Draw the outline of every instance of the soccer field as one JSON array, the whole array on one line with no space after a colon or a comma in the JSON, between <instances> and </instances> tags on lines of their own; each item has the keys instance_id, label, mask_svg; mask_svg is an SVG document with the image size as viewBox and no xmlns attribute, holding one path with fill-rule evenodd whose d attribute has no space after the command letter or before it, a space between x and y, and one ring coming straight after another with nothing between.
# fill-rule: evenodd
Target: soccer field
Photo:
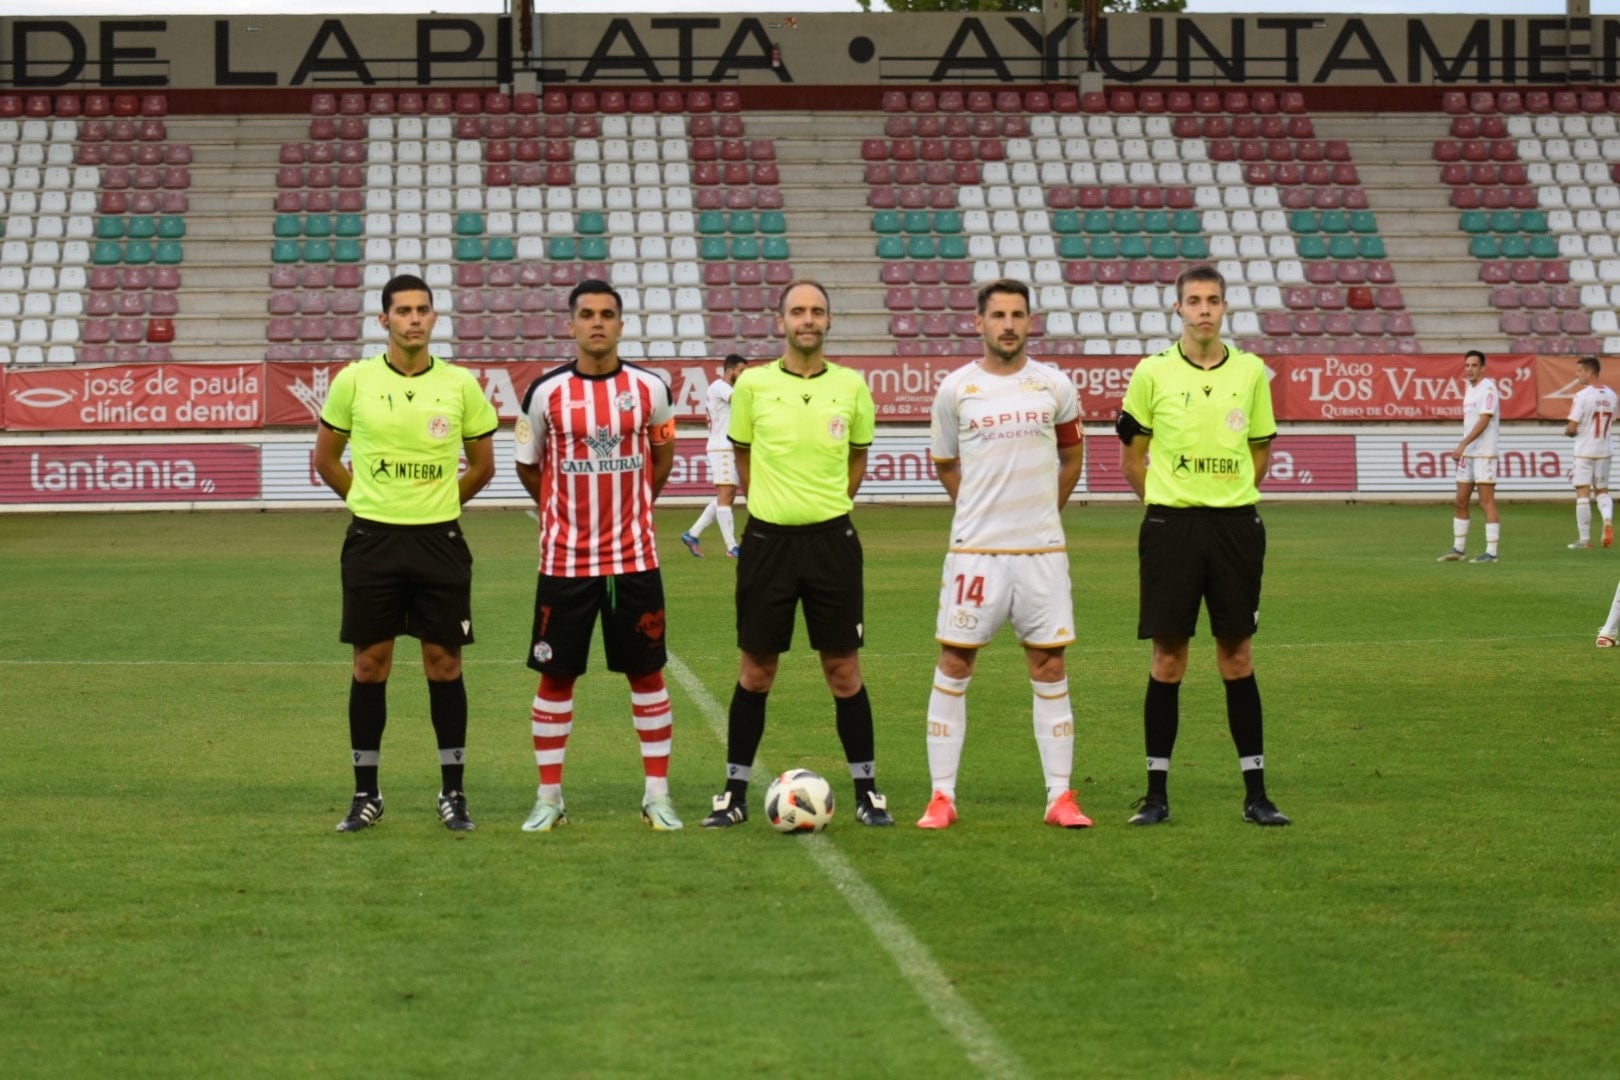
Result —
<instances>
[{"instance_id":1,"label":"soccer field","mask_svg":"<svg viewBox=\"0 0 1620 1080\"><path fill-rule=\"evenodd\" d=\"M655 835L639 821L640 769L624 681L599 664L579 684L566 781L572 827L544 836L518 830L534 796L526 646L535 561L533 520L518 511L470 511L478 643L469 649L469 802L478 832L452 836L433 813L438 764L415 647L401 643L381 764L388 817L365 834L334 834L351 792L345 718L349 650L337 642L339 513L0 516L1 890L0 1075L33 1076L720 1076L808 1071L855 1077L1044 1076L1614 1076L1620 1069L1620 727L1615 656L1591 645L1620 575L1620 549L1571 552L1567 505L1506 505L1500 565L1436 564L1450 534L1447 506L1268 505L1270 550L1256 663L1266 710L1269 789L1295 826L1264 831L1241 823L1241 786L1208 636L1195 640L1171 782L1173 821L1150 830L1123 824L1144 785L1140 715L1149 649L1134 639L1136 509L1110 504L1068 510L1081 642L1069 655L1077 721L1076 788L1095 829L1046 828L1022 656L1005 633L982 657L971 693L958 826L938 834L911 827L929 796L922 716L934 661L933 612L948 513L944 508L859 508L867 561L867 677L877 718L879 780L901 825L866 830L843 808L824 837L780 838L759 817L729 832L696 828L723 776L723 712L736 676L730 560L690 558L676 539L695 511L661 511L676 730L671 786L687 830ZM764 768L812 767L849 793L826 692L801 633L771 699Z\"/></svg>"}]
</instances>

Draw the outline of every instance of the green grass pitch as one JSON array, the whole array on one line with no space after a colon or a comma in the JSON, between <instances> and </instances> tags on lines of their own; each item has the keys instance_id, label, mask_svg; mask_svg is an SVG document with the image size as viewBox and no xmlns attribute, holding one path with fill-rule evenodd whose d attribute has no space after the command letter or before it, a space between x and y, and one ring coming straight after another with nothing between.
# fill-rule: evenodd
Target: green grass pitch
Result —
<instances>
[{"instance_id":1,"label":"green grass pitch","mask_svg":"<svg viewBox=\"0 0 1620 1080\"><path fill-rule=\"evenodd\" d=\"M941 508L861 508L869 624L863 661L877 716L880 777L900 827L859 828L845 806L822 839L779 838L758 818L725 834L695 828L724 770L715 721L735 681L730 564L711 531L708 559L691 559L675 539L695 511L661 511L671 646L689 680L671 679L677 723L672 785L687 831L653 835L639 820L640 773L624 682L599 665L580 684L566 779L572 827L543 837L518 830L534 795L526 647L534 567L534 522L520 511L470 511L478 640L468 655L471 835L451 836L436 821L437 764L415 645L402 641L382 758L387 818L357 837L333 833L350 794L345 717L348 651L337 642L339 513L0 517L0 972L0 1074L12 1077L754 1076L804 1070L848 1076L1340 1077L1615 1076L1620 1060L1620 716L1617 656L1591 644L1620 576L1620 551L1570 552L1567 505L1507 505L1500 565L1436 564L1450 530L1447 507L1286 505L1266 507L1271 547L1256 665L1266 708L1269 787L1295 827L1264 831L1240 822L1241 790L1208 636L1194 640L1166 827L1136 831L1123 824L1143 786L1140 712L1149 650L1134 639L1136 509L1092 504L1067 511L1081 637L1069 660L1078 731L1076 786L1097 827L1080 833L1046 828L1021 655L1006 633L983 655L971 692L958 826L935 835L911 827L929 795L922 716L935 656L931 625L948 512ZM773 693L761 757L771 770L811 766L849 793L826 694L801 634Z\"/></svg>"}]
</instances>

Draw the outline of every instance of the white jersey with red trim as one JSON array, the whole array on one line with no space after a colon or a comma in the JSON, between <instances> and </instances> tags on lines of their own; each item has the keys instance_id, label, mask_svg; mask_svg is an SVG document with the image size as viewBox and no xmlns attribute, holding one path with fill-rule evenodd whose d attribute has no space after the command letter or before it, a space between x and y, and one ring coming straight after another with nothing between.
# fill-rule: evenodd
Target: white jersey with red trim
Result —
<instances>
[{"instance_id":1,"label":"white jersey with red trim","mask_svg":"<svg viewBox=\"0 0 1620 1080\"><path fill-rule=\"evenodd\" d=\"M1468 457L1498 457L1498 449L1500 422L1500 405L1497 383L1488 376L1482 376L1477 382L1469 385L1465 393L1463 409L1463 435L1470 433L1482 415L1489 415L1490 419L1481 435L1464 449L1463 454Z\"/></svg>"},{"instance_id":2,"label":"white jersey with red trim","mask_svg":"<svg viewBox=\"0 0 1620 1080\"><path fill-rule=\"evenodd\" d=\"M709 451L734 449L728 438L728 434L733 386L723 379L716 379L709 383L706 403L709 434L705 449Z\"/></svg>"},{"instance_id":3,"label":"white jersey with red trim","mask_svg":"<svg viewBox=\"0 0 1620 1080\"><path fill-rule=\"evenodd\" d=\"M528 389L516 430L516 461L540 466L539 519L540 572L557 577L597 577L650 570L659 566L654 534L651 450L657 430L670 424L674 412L667 384L649 370L621 361L619 368L607 376L584 375L572 364L544 373ZM659 433L660 444L673 433Z\"/></svg>"},{"instance_id":4,"label":"white jersey with red trim","mask_svg":"<svg viewBox=\"0 0 1620 1080\"><path fill-rule=\"evenodd\" d=\"M1070 445L1079 438L1079 400L1076 388L1067 375L1044 363L1029 358L1021 369L1010 375L988 373L977 361L950 373L939 385L932 412L932 454L936 461L960 460L961 474L951 532L951 552L1026 553L1065 550L1066 543L1058 505L1057 479L1060 430L1065 430L1061 445Z\"/></svg>"},{"instance_id":5,"label":"white jersey with red trim","mask_svg":"<svg viewBox=\"0 0 1620 1080\"><path fill-rule=\"evenodd\" d=\"M1583 388L1574 396L1568 420L1577 424L1573 454L1576 458L1609 458L1611 454L1610 430L1617 407L1617 397L1614 390L1603 384L1595 384Z\"/></svg>"}]
</instances>

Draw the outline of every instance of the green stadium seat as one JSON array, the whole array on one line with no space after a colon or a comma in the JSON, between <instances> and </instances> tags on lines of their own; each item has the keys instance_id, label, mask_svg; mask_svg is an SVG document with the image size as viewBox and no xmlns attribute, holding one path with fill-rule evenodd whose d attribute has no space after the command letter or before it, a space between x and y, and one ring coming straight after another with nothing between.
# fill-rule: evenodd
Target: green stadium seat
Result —
<instances>
[{"instance_id":1,"label":"green stadium seat","mask_svg":"<svg viewBox=\"0 0 1620 1080\"><path fill-rule=\"evenodd\" d=\"M887 260L897 260L905 258L905 243L903 238L896 234L891 235L882 235L878 237L876 248L876 255L880 258ZM723 252L719 257L724 258Z\"/></svg>"},{"instance_id":2,"label":"green stadium seat","mask_svg":"<svg viewBox=\"0 0 1620 1080\"><path fill-rule=\"evenodd\" d=\"M1066 234L1060 236L1058 242L1058 251L1060 259L1079 260L1087 258L1088 254L1088 240L1083 234Z\"/></svg>"},{"instance_id":3,"label":"green stadium seat","mask_svg":"<svg viewBox=\"0 0 1620 1080\"><path fill-rule=\"evenodd\" d=\"M582 211L576 217L576 232L582 236L593 236L604 235L606 231L605 215L598 211Z\"/></svg>"},{"instance_id":4,"label":"green stadium seat","mask_svg":"<svg viewBox=\"0 0 1620 1080\"><path fill-rule=\"evenodd\" d=\"M574 261L577 257L577 244L574 237L558 235L550 238L547 243L546 253L548 259L552 261L567 262Z\"/></svg>"},{"instance_id":5,"label":"green stadium seat","mask_svg":"<svg viewBox=\"0 0 1620 1080\"><path fill-rule=\"evenodd\" d=\"M158 219L157 234L160 239L182 239L186 234L186 226L184 218L173 215L166 215Z\"/></svg>"},{"instance_id":6,"label":"green stadium seat","mask_svg":"<svg viewBox=\"0 0 1620 1080\"><path fill-rule=\"evenodd\" d=\"M699 234L704 236L723 235L726 230L726 222L724 213L717 210L700 211L697 224ZM893 211L880 211L874 215L873 228L875 232L899 232L899 215ZM879 227L881 217L886 225L892 220L892 227ZM882 217L886 214L887 218Z\"/></svg>"},{"instance_id":7,"label":"green stadium seat","mask_svg":"<svg viewBox=\"0 0 1620 1080\"><path fill-rule=\"evenodd\" d=\"M510 261L516 258L515 241L512 237L504 236L496 236L488 239L486 257L491 261Z\"/></svg>"},{"instance_id":8,"label":"green stadium seat","mask_svg":"<svg viewBox=\"0 0 1620 1080\"><path fill-rule=\"evenodd\" d=\"M773 235L782 235L786 233L785 215L780 211L762 211L759 216L759 231L764 234Z\"/></svg>"},{"instance_id":9,"label":"green stadium seat","mask_svg":"<svg viewBox=\"0 0 1620 1080\"><path fill-rule=\"evenodd\" d=\"M1356 243L1356 251L1358 256L1363 259L1380 260L1387 258L1385 245L1381 237L1377 235L1361 236Z\"/></svg>"},{"instance_id":10,"label":"green stadium seat","mask_svg":"<svg viewBox=\"0 0 1620 1080\"><path fill-rule=\"evenodd\" d=\"M279 238L274 241L272 252L272 262L280 264L298 263L301 255L300 246L298 240L287 238Z\"/></svg>"},{"instance_id":11,"label":"green stadium seat","mask_svg":"<svg viewBox=\"0 0 1620 1080\"><path fill-rule=\"evenodd\" d=\"M296 238L302 236L302 221L297 215L286 214L277 216L273 226L273 236L280 238Z\"/></svg>"},{"instance_id":12,"label":"green stadium seat","mask_svg":"<svg viewBox=\"0 0 1620 1080\"><path fill-rule=\"evenodd\" d=\"M1371 210L1355 210L1349 214L1349 227L1351 231L1360 234L1369 234L1378 232L1377 218Z\"/></svg>"},{"instance_id":13,"label":"green stadium seat","mask_svg":"<svg viewBox=\"0 0 1620 1080\"><path fill-rule=\"evenodd\" d=\"M1135 232L1118 236L1119 254L1121 258L1136 260L1148 258L1148 247L1147 238L1139 232Z\"/></svg>"},{"instance_id":14,"label":"green stadium seat","mask_svg":"<svg viewBox=\"0 0 1620 1080\"><path fill-rule=\"evenodd\" d=\"M965 260L968 256L966 238L959 234L948 234L937 237L939 258L947 260Z\"/></svg>"},{"instance_id":15,"label":"green stadium seat","mask_svg":"<svg viewBox=\"0 0 1620 1080\"><path fill-rule=\"evenodd\" d=\"M1498 258L1501 254L1500 240L1494 235L1488 234L1478 234L1471 237L1469 247L1470 255L1475 258L1488 260Z\"/></svg>"},{"instance_id":16,"label":"green stadium seat","mask_svg":"<svg viewBox=\"0 0 1620 1080\"><path fill-rule=\"evenodd\" d=\"M333 229L332 218L327 214L311 214L305 219L304 228L304 236L309 237L326 238L331 236Z\"/></svg>"},{"instance_id":17,"label":"green stadium seat","mask_svg":"<svg viewBox=\"0 0 1620 1080\"><path fill-rule=\"evenodd\" d=\"M1459 230L1472 235L1482 234L1490 230L1490 219L1486 212L1481 210L1465 210L1459 217Z\"/></svg>"},{"instance_id":18,"label":"green stadium seat","mask_svg":"<svg viewBox=\"0 0 1620 1080\"><path fill-rule=\"evenodd\" d=\"M1209 258L1209 250L1207 239L1201 235L1183 235L1180 239L1180 254L1183 259L1192 260L1202 260Z\"/></svg>"},{"instance_id":19,"label":"green stadium seat","mask_svg":"<svg viewBox=\"0 0 1620 1080\"><path fill-rule=\"evenodd\" d=\"M931 234L927 234L909 236L907 244L907 256L912 259L934 259L938 257L936 244Z\"/></svg>"},{"instance_id":20,"label":"green stadium seat","mask_svg":"<svg viewBox=\"0 0 1620 1080\"><path fill-rule=\"evenodd\" d=\"M92 261L94 265L118 265L122 260L122 252L120 244L116 240L105 239L97 241L92 252ZM296 261L296 253L293 259L288 261Z\"/></svg>"},{"instance_id":21,"label":"green stadium seat","mask_svg":"<svg viewBox=\"0 0 1620 1080\"><path fill-rule=\"evenodd\" d=\"M1177 234L1187 235L1201 233L1202 229L1201 217L1198 211L1189 209L1176 210L1172 220L1172 227Z\"/></svg>"},{"instance_id":22,"label":"green stadium seat","mask_svg":"<svg viewBox=\"0 0 1620 1080\"><path fill-rule=\"evenodd\" d=\"M151 262L154 254L151 242L147 240L130 240L125 242L123 255L124 263L132 265L144 265Z\"/></svg>"},{"instance_id":23,"label":"green stadium seat","mask_svg":"<svg viewBox=\"0 0 1620 1080\"><path fill-rule=\"evenodd\" d=\"M480 236L459 236L455 242L454 253L456 259L461 262L470 262L482 260L485 254L485 244Z\"/></svg>"},{"instance_id":24,"label":"green stadium seat","mask_svg":"<svg viewBox=\"0 0 1620 1080\"><path fill-rule=\"evenodd\" d=\"M708 261L724 260L729 256L724 236L705 236L701 239L699 253L701 258Z\"/></svg>"},{"instance_id":25,"label":"green stadium seat","mask_svg":"<svg viewBox=\"0 0 1620 1080\"><path fill-rule=\"evenodd\" d=\"M734 211L729 216L727 228L732 235L750 235L757 232L757 219L752 211Z\"/></svg>"},{"instance_id":26,"label":"green stadium seat","mask_svg":"<svg viewBox=\"0 0 1620 1080\"><path fill-rule=\"evenodd\" d=\"M961 216L959 212L954 210L942 210L933 214L933 227L935 232L942 235L961 233Z\"/></svg>"},{"instance_id":27,"label":"green stadium seat","mask_svg":"<svg viewBox=\"0 0 1620 1080\"><path fill-rule=\"evenodd\" d=\"M363 218L357 213L344 213L337 216L335 220L335 234L339 237L352 237L357 238L363 236Z\"/></svg>"},{"instance_id":28,"label":"green stadium seat","mask_svg":"<svg viewBox=\"0 0 1620 1080\"><path fill-rule=\"evenodd\" d=\"M1497 210L1490 215L1490 230L1500 234L1508 234L1520 232L1519 216L1514 210Z\"/></svg>"},{"instance_id":29,"label":"green stadium seat","mask_svg":"<svg viewBox=\"0 0 1620 1080\"><path fill-rule=\"evenodd\" d=\"M157 242L154 251L154 262L161 265L179 265L183 260L183 246L178 240L162 239Z\"/></svg>"},{"instance_id":30,"label":"green stadium seat","mask_svg":"<svg viewBox=\"0 0 1620 1080\"><path fill-rule=\"evenodd\" d=\"M1148 240L1148 253L1150 258L1161 260L1174 259L1178 257L1178 251L1177 238L1171 235L1149 235Z\"/></svg>"},{"instance_id":31,"label":"green stadium seat","mask_svg":"<svg viewBox=\"0 0 1620 1080\"><path fill-rule=\"evenodd\" d=\"M750 235L732 236L730 254L734 260L751 260L759 258L759 243L757 237Z\"/></svg>"},{"instance_id":32,"label":"green stadium seat","mask_svg":"<svg viewBox=\"0 0 1620 1080\"><path fill-rule=\"evenodd\" d=\"M1086 211L1084 218L1084 228L1086 232L1093 235L1112 232L1113 228L1112 215L1106 210L1095 209Z\"/></svg>"},{"instance_id":33,"label":"green stadium seat","mask_svg":"<svg viewBox=\"0 0 1620 1080\"><path fill-rule=\"evenodd\" d=\"M126 236L130 239L149 240L156 236L157 229L155 217L143 215L137 215L129 217Z\"/></svg>"},{"instance_id":34,"label":"green stadium seat","mask_svg":"<svg viewBox=\"0 0 1620 1080\"><path fill-rule=\"evenodd\" d=\"M1093 259L1108 259L1117 258L1119 254L1119 239L1111 233L1094 235L1091 237L1090 254Z\"/></svg>"},{"instance_id":35,"label":"green stadium seat","mask_svg":"<svg viewBox=\"0 0 1620 1080\"><path fill-rule=\"evenodd\" d=\"M1289 217L1289 227L1294 233L1302 235L1310 234L1319 231L1320 225L1318 217L1315 211L1301 209L1293 211Z\"/></svg>"},{"instance_id":36,"label":"green stadium seat","mask_svg":"<svg viewBox=\"0 0 1620 1080\"><path fill-rule=\"evenodd\" d=\"M340 235L333 243L333 261L341 263L355 263L361 261L362 255L362 248L359 238Z\"/></svg>"},{"instance_id":37,"label":"green stadium seat","mask_svg":"<svg viewBox=\"0 0 1620 1080\"><path fill-rule=\"evenodd\" d=\"M1346 233L1332 236L1328 238L1328 253L1331 258L1338 260L1354 259L1357 253L1358 239Z\"/></svg>"},{"instance_id":38,"label":"green stadium seat","mask_svg":"<svg viewBox=\"0 0 1620 1080\"><path fill-rule=\"evenodd\" d=\"M1500 256L1505 259L1522 259L1530 257L1530 246L1528 238L1519 234L1500 236Z\"/></svg>"},{"instance_id":39,"label":"green stadium seat","mask_svg":"<svg viewBox=\"0 0 1620 1080\"><path fill-rule=\"evenodd\" d=\"M1303 259L1315 260L1326 258L1328 253L1327 241L1320 235L1311 234L1299 236L1296 242L1296 248L1298 256Z\"/></svg>"},{"instance_id":40,"label":"green stadium seat","mask_svg":"<svg viewBox=\"0 0 1620 1080\"><path fill-rule=\"evenodd\" d=\"M789 242L785 236L775 235L766 235L761 242L761 254L765 260L782 261L790 258Z\"/></svg>"},{"instance_id":41,"label":"green stadium seat","mask_svg":"<svg viewBox=\"0 0 1620 1080\"><path fill-rule=\"evenodd\" d=\"M1073 210L1062 210L1052 213L1050 220L1052 231L1056 234L1065 236L1080 233L1082 228L1081 219L1079 213Z\"/></svg>"},{"instance_id":42,"label":"green stadium seat","mask_svg":"<svg viewBox=\"0 0 1620 1080\"><path fill-rule=\"evenodd\" d=\"M1343 210L1327 210L1320 213L1320 228L1323 233L1330 234L1343 234L1349 231L1349 223L1348 216Z\"/></svg>"},{"instance_id":43,"label":"green stadium seat","mask_svg":"<svg viewBox=\"0 0 1620 1080\"><path fill-rule=\"evenodd\" d=\"M121 239L125 236L126 226L123 218L118 216L103 216L98 220L95 234L98 239L111 240Z\"/></svg>"},{"instance_id":44,"label":"green stadium seat","mask_svg":"<svg viewBox=\"0 0 1620 1080\"><path fill-rule=\"evenodd\" d=\"M931 216L927 210L908 210L902 216L902 230L908 234L924 234L932 231Z\"/></svg>"},{"instance_id":45,"label":"green stadium seat","mask_svg":"<svg viewBox=\"0 0 1620 1080\"><path fill-rule=\"evenodd\" d=\"M331 250L329 241L325 237L306 238L303 245L303 260L307 263L323 263L331 260Z\"/></svg>"},{"instance_id":46,"label":"green stadium seat","mask_svg":"<svg viewBox=\"0 0 1620 1080\"><path fill-rule=\"evenodd\" d=\"M609 246L606 236L580 236L578 243L578 256L581 260L589 262L599 262L606 261L608 257Z\"/></svg>"},{"instance_id":47,"label":"green stadium seat","mask_svg":"<svg viewBox=\"0 0 1620 1080\"><path fill-rule=\"evenodd\" d=\"M1531 234L1547 233L1549 227L1546 212L1539 210L1526 210L1519 215L1519 227L1521 231Z\"/></svg>"},{"instance_id":48,"label":"green stadium seat","mask_svg":"<svg viewBox=\"0 0 1620 1080\"><path fill-rule=\"evenodd\" d=\"M1135 210L1124 209L1114 212L1113 219L1113 231L1120 234L1136 233L1141 231L1141 215Z\"/></svg>"},{"instance_id":49,"label":"green stadium seat","mask_svg":"<svg viewBox=\"0 0 1620 1080\"><path fill-rule=\"evenodd\" d=\"M484 232L484 219L482 213L470 212L458 213L455 219L454 226L455 234L460 237L473 237L482 236Z\"/></svg>"},{"instance_id":50,"label":"green stadium seat","mask_svg":"<svg viewBox=\"0 0 1620 1080\"><path fill-rule=\"evenodd\" d=\"M1141 224L1142 231L1151 235L1162 235L1171 232L1170 214L1162 210L1150 210L1142 215Z\"/></svg>"},{"instance_id":51,"label":"green stadium seat","mask_svg":"<svg viewBox=\"0 0 1620 1080\"><path fill-rule=\"evenodd\" d=\"M1541 260L1550 260L1559 258L1558 240L1549 234L1536 234L1528 238L1530 257Z\"/></svg>"}]
</instances>

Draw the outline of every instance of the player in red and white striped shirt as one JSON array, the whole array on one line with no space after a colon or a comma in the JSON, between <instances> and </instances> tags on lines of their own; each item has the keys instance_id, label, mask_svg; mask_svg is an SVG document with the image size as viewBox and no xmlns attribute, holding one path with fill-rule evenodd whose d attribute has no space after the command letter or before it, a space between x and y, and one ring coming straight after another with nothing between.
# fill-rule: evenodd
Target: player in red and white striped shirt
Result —
<instances>
[{"instance_id":1,"label":"player in red and white striped shirt","mask_svg":"<svg viewBox=\"0 0 1620 1080\"><path fill-rule=\"evenodd\" d=\"M579 351L575 363L544 373L528 388L515 434L518 477L537 502L540 524L540 560L529 665L541 673L531 718L540 780L537 801L523 829L544 832L567 822L561 782L567 740L573 724L573 683L585 671L594 623L601 617L608 668L628 676L646 778L642 814L655 831L682 829L668 792L667 775L673 716L662 673L666 661L664 596L655 543L652 507L673 466L675 429L670 391L661 379L645 369L620 361L618 347L623 328L620 296L606 282L587 279L570 293L570 321Z\"/></svg>"}]
</instances>

